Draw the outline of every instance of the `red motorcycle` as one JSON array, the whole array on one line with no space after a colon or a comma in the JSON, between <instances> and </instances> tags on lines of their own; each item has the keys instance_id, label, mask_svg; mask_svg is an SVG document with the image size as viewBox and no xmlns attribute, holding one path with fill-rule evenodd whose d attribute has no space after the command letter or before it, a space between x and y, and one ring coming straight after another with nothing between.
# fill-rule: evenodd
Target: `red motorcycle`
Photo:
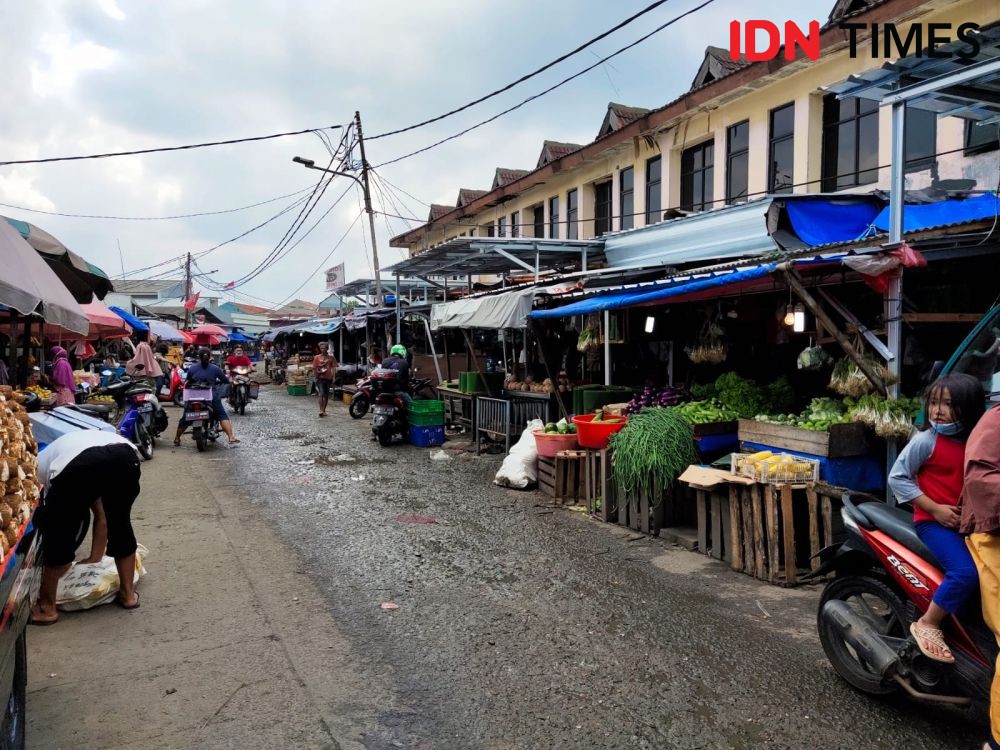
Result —
<instances>
[{"instance_id":1,"label":"red motorcycle","mask_svg":"<svg viewBox=\"0 0 1000 750\"><path fill-rule=\"evenodd\" d=\"M367 375L357 381L356 390L352 396L349 408L350 416L355 419L363 419L369 411L373 398L371 382L371 376Z\"/></svg>"},{"instance_id":2,"label":"red motorcycle","mask_svg":"<svg viewBox=\"0 0 1000 750\"><path fill-rule=\"evenodd\" d=\"M874 695L885 695L902 690L915 700L957 706L987 707L998 648L996 640L983 620L978 596L944 623L944 634L955 659L954 665L933 661L922 654L909 632L909 626L925 612L944 576L936 559L915 532L911 513L876 501L854 503L846 494L841 514L846 532L846 540L821 551L821 567L808 577L836 573L822 593L817 620L819 635L824 651L838 674L856 689Z\"/></svg>"},{"instance_id":3,"label":"red motorcycle","mask_svg":"<svg viewBox=\"0 0 1000 750\"><path fill-rule=\"evenodd\" d=\"M183 406L183 391L186 378L186 374L185 370L178 366L172 366L169 378L160 391L158 395L158 400L162 402L170 401L176 406Z\"/></svg>"}]
</instances>

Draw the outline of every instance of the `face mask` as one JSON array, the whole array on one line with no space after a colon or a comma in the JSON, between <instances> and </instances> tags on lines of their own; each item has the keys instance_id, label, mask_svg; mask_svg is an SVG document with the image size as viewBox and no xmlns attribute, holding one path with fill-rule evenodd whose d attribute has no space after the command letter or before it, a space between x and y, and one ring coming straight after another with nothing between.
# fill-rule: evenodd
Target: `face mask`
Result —
<instances>
[{"instance_id":1,"label":"face mask","mask_svg":"<svg viewBox=\"0 0 1000 750\"><path fill-rule=\"evenodd\" d=\"M958 434L961 432L962 428L961 422L939 423L932 420L930 423L931 427L937 434L945 436L953 436Z\"/></svg>"}]
</instances>

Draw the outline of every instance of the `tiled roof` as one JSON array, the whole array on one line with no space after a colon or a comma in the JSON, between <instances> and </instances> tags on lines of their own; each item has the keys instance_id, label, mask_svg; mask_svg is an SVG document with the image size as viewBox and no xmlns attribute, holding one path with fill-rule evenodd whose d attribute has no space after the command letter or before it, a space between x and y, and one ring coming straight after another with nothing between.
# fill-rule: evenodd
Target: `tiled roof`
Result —
<instances>
[{"instance_id":1,"label":"tiled roof","mask_svg":"<svg viewBox=\"0 0 1000 750\"><path fill-rule=\"evenodd\" d=\"M713 46L708 46L705 51L705 56L692 83L691 89L695 89L722 78L743 68L750 64L742 54L739 60L735 61L731 59L729 50Z\"/></svg>"},{"instance_id":2,"label":"tiled roof","mask_svg":"<svg viewBox=\"0 0 1000 750\"><path fill-rule=\"evenodd\" d=\"M493 182L492 189L508 184L528 174L530 170L502 168L498 167L495 173L495 177Z\"/></svg>"},{"instance_id":3,"label":"tiled roof","mask_svg":"<svg viewBox=\"0 0 1000 750\"><path fill-rule=\"evenodd\" d=\"M456 207L461 207L488 193L490 191L484 190L466 189L464 188L459 191Z\"/></svg>"},{"instance_id":4,"label":"tiled roof","mask_svg":"<svg viewBox=\"0 0 1000 750\"><path fill-rule=\"evenodd\" d=\"M546 140L543 144L543 147L538 160L536 168L557 160L584 147L580 144L566 143Z\"/></svg>"},{"instance_id":5,"label":"tiled roof","mask_svg":"<svg viewBox=\"0 0 1000 750\"><path fill-rule=\"evenodd\" d=\"M428 222L432 222L447 214L454 210L456 206L440 204L431 204L429 214Z\"/></svg>"},{"instance_id":6,"label":"tiled roof","mask_svg":"<svg viewBox=\"0 0 1000 750\"><path fill-rule=\"evenodd\" d=\"M647 114L650 110L645 108L633 107L613 102L609 102L606 113L597 137L600 138L623 127Z\"/></svg>"}]
</instances>

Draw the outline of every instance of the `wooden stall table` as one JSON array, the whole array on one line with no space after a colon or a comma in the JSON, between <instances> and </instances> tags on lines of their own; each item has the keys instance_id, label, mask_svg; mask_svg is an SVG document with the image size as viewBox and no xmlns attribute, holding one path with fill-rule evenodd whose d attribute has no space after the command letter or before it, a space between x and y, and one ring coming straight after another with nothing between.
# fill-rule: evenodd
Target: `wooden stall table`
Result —
<instances>
[{"instance_id":1,"label":"wooden stall table","mask_svg":"<svg viewBox=\"0 0 1000 750\"><path fill-rule=\"evenodd\" d=\"M475 425L475 403L477 394L464 392L447 384L439 384L436 389L440 400L445 402L445 423L466 428L471 435Z\"/></svg>"}]
</instances>

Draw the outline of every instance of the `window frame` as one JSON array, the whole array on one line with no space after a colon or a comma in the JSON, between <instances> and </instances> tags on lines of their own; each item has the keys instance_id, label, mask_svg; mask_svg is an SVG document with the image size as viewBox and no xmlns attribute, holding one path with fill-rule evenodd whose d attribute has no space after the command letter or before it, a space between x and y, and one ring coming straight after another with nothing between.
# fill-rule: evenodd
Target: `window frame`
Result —
<instances>
[{"instance_id":1,"label":"window frame","mask_svg":"<svg viewBox=\"0 0 1000 750\"><path fill-rule=\"evenodd\" d=\"M549 215L548 226L548 238L553 239L559 239L561 235L559 228L559 211L560 207L559 202L559 195L549 197L548 202Z\"/></svg>"},{"instance_id":2,"label":"window frame","mask_svg":"<svg viewBox=\"0 0 1000 750\"><path fill-rule=\"evenodd\" d=\"M663 169L662 154L650 158L646 160L645 169L645 222L647 226L658 222L662 217L663 210L662 205L662 167ZM657 187L659 195L658 203L661 204L653 208L651 207L650 194L653 184ZM651 167L655 164L658 168L658 175L655 181L650 179Z\"/></svg>"},{"instance_id":3,"label":"window frame","mask_svg":"<svg viewBox=\"0 0 1000 750\"><path fill-rule=\"evenodd\" d=\"M836 94L827 94L823 98L821 153L821 188L823 192L835 192L878 182L879 176L878 164L879 134L879 109L878 104L865 99L857 98L839 100ZM874 119L875 125L875 139L874 146L875 168L861 169L862 150L861 145L862 122L865 118ZM853 122L853 171L841 175L839 167L840 145L840 135L841 127ZM842 113L844 101L855 101L854 113L846 116ZM828 108L833 102L837 103L839 109L837 119L828 116ZM836 138L837 152L831 152L833 138ZM851 182L842 185L840 181L851 176ZM830 162L833 162L833 174L830 173ZM870 108L862 112L862 106Z\"/></svg>"},{"instance_id":4,"label":"window frame","mask_svg":"<svg viewBox=\"0 0 1000 750\"><path fill-rule=\"evenodd\" d=\"M976 124L973 120L965 119L965 131L963 137L964 156L972 156L996 150L1000 147L1000 133L1000 124L995 124L987 126L981 126ZM972 133L980 130L992 133L989 142L970 145L970 137Z\"/></svg>"},{"instance_id":5,"label":"window frame","mask_svg":"<svg viewBox=\"0 0 1000 750\"><path fill-rule=\"evenodd\" d=\"M625 230L634 228L635 213L634 210L634 192L635 182L634 167L630 165L624 168L619 171L619 229ZM631 185L626 191L624 183L626 173L630 176ZM625 205L626 195L630 204L627 211Z\"/></svg>"},{"instance_id":6,"label":"window frame","mask_svg":"<svg viewBox=\"0 0 1000 750\"><path fill-rule=\"evenodd\" d=\"M794 130L795 102L793 101L768 110L768 119L768 193L774 194L791 193L794 189ZM777 189L775 184L776 173L775 166L775 147L787 142L792 142L792 154L790 182ZM791 109L792 119L792 128L786 133L776 136L774 126L776 115Z\"/></svg>"},{"instance_id":7,"label":"window frame","mask_svg":"<svg viewBox=\"0 0 1000 750\"><path fill-rule=\"evenodd\" d=\"M612 231L613 229L613 180L609 178L593 183L594 197L594 236L599 237ZM599 190L607 190L606 200L599 200ZM599 222L604 222L604 227L603 231L599 227ZM602 206L604 210L602 214Z\"/></svg>"},{"instance_id":8,"label":"window frame","mask_svg":"<svg viewBox=\"0 0 1000 750\"><path fill-rule=\"evenodd\" d=\"M510 214L510 234L511 238L518 238L520 235L519 218L520 220L520 211L515 211Z\"/></svg>"},{"instance_id":9,"label":"window frame","mask_svg":"<svg viewBox=\"0 0 1000 750\"><path fill-rule=\"evenodd\" d=\"M715 142L713 138L685 148L681 153L680 194L681 195L680 206L681 210L698 211L709 210L714 203L714 158ZM688 159L689 155L693 158L696 153L701 153L701 166L692 168L688 171L685 163ZM701 175L701 191L700 200L696 200L694 193L694 177L697 173ZM686 182L690 178L691 199L690 203L685 202ZM710 157L712 163L707 163L706 156Z\"/></svg>"},{"instance_id":10,"label":"window frame","mask_svg":"<svg viewBox=\"0 0 1000 750\"><path fill-rule=\"evenodd\" d=\"M938 115L934 112L907 107L905 118L904 137L904 154L905 162L904 173L919 172L930 168L937 162L938 122ZM916 118L924 118L925 123L932 123L931 153L916 157L910 157L911 150L909 141L910 125L915 122Z\"/></svg>"},{"instance_id":11,"label":"window frame","mask_svg":"<svg viewBox=\"0 0 1000 750\"><path fill-rule=\"evenodd\" d=\"M546 229L545 214L545 204L539 204L532 207L532 216L533 236L536 238L544 238Z\"/></svg>"},{"instance_id":12,"label":"window frame","mask_svg":"<svg viewBox=\"0 0 1000 750\"><path fill-rule=\"evenodd\" d=\"M726 133L725 194L725 205L731 205L741 202L749 201L749 136L750 122L748 118L727 127ZM745 182L741 195L733 196L732 174L733 176L732 164L738 159L744 159L746 166L744 170L745 174ZM732 146L733 140L733 134L736 129L745 126L747 130L746 143L745 147L733 150Z\"/></svg>"},{"instance_id":13,"label":"window frame","mask_svg":"<svg viewBox=\"0 0 1000 750\"><path fill-rule=\"evenodd\" d=\"M566 239L574 240L579 238L579 191L576 187L567 191L566 196L566 217L567 228Z\"/></svg>"}]
</instances>

